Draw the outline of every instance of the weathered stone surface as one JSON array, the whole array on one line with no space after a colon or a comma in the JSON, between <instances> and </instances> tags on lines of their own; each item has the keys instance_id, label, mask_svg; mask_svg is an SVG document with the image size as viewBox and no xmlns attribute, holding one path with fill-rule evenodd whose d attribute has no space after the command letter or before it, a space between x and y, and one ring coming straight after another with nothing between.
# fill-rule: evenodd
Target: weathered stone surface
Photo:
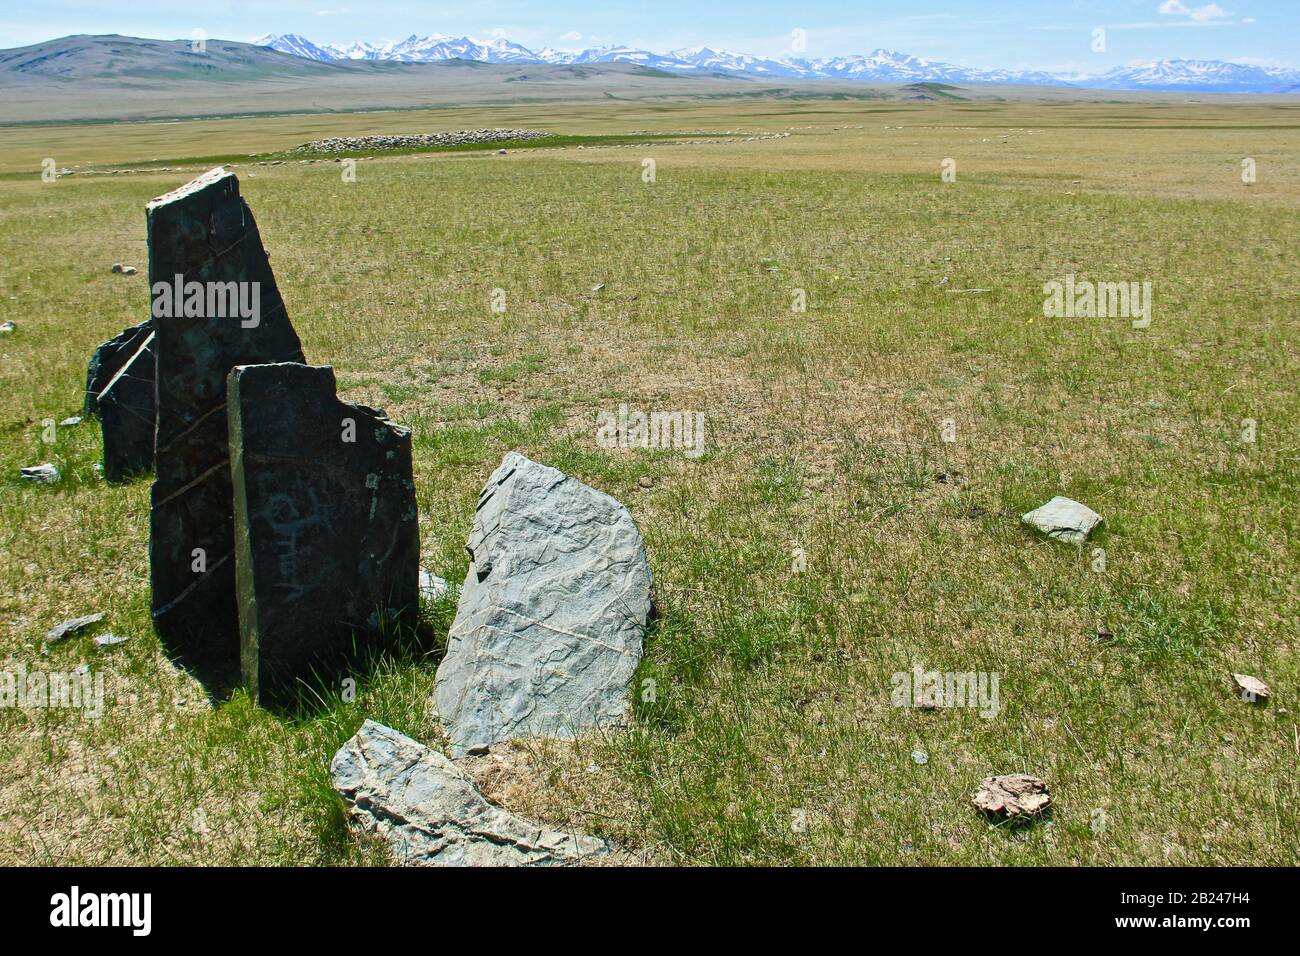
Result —
<instances>
[{"instance_id":1,"label":"weathered stone surface","mask_svg":"<svg viewBox=\"0 0 1300 956\"><path fill-rule=\"evenodd\" d=\"M167 651L193 666L233 668L238 658L238 628L234 582L233 515L226 414L226 376L235 365L304 361L299 339L290 324L254 220L233 173L216 168L183 187L147 204L150 289L181 274L185 281L259 283L258 323L248 328L239 317L154 317L157 361L157 425L150 537L152 611L156 627Z\"/></svg>"},{"instance_id":2,"label":"weathered stone surface","mask_svg":"<svg viewBox=\"0 0 1300 956\"><path fill-rule=\"evenodd\" d=\"M437 674L435 697L440 718L447 724L454 757L515 737L538 734L566 738L585 728L619 723L625 718L629 701L628 685L639 662L650 605L651 574L640 535L624 505L562 473L513 452L507 455L482 492L467 548L472 560L449 635L448 650Z\"/></svg>"},{"instance_id":3,"label":"weathered stone surface","mask_svg":"<svg viewBox=\"0 0 1300 956\"><path fill-rule=\"evenodd\" d=\"M66 620L48 631L45 638L47 643L55 643L81 631L92 624L97 623L103 619L105 615L101 612Z\"/></svg>"},{"instance_id":4,"label":"weathered stone surface","mask_svg":"<svg viewBox=\"0 0 1300 956\"><path fill-rule=\"evenodd\" d=\"M1026 774L1010 774L985 778L982 782L980 788L972 797L972 801L977 808L990 815L1007 817L1032 816L1042 813L1052 804L1046 783L1040 778Z\"/></svg>"},{"instance_id":5,"label":"weathered stone surface","mask_svg":"<svg viewBox=\"0 0 1300 956\"><path fill-rule=\"evenodd\" d=\"M84 413L100 417L104 449L104 477L110 481L120 481L149 471L153 466L155 427L154 391L155 358L153 322L149 321L124 331L97 348L88 366Z\"/></svg>"},{"instance_id":6,"label":"weathered stone surface","mask_svg":"<svg viewBox=\"0 0 1300 956\"><path fill-rule=\"evenodd\" d=\"M1101 516L1083 504L1062 496L1056 496L1044 505L1023 515L1021 520L1052 538L1074 544L1081 544L1087 537L1103 520Z\"/></svg>"},{"instance_id":7,"label":"weathered stone surface","mask_svg":"<svg viewBox=\"0 0 1300 956\"><path fill-rule=\"evenodd\" d=\"M348 805L350 817L362 830L381 834L399 862L414 865L441 866L528 866L572 864L610 852L607 843L591 836L547 829L513 815L489 803L471 780L446 757L379 723L369 720L333 757L330 768L332 785Z\"/></svg>"},{"instance_id":8,"label":"weathered stone surface","mask_svg":"<svg viewBox=\"0 0 1300 956\"><path fill-rule=\"evenodd\" d=\"M418 618L419 539L409 430L388 421L379 411L338 400L333 368L291 364L238 366L229 375L228 402L230 463L233 485L236 585L239 609L241 668L246 685L261 699L344 660L352 646L402 623L412 627Z\"/></svg>"}]
</instances>

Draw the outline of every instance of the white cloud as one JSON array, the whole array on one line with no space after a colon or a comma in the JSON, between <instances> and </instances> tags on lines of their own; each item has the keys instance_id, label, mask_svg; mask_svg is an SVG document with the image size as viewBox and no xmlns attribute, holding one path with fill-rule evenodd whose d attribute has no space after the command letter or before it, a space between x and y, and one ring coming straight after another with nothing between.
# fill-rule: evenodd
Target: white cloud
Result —
<instances>
[{"instance_id":1,"label":"white cloud","mask_svg":"<svg viewBox=\"0 0 1300 956\"><path fill-rule=\"evenodd\" d=\"M1190 7L1181 0L1163 0L1158 7L1158 13L1163 15L1185 17L1196 23L1203 23L1231 18L1232 14L1216 3L1211 3L1196 7Z\"/></svg>"},{"instance_id":2,"label":"white cloud","mask_svg":"<svg viewBox=\"0 0 1300 956\"><path fill-rule=\"evenodd\" d=\"M576 31L571 31L559 37L562 41L575 42L582 38L580 33Z\"/></svg>"}]
</instances>

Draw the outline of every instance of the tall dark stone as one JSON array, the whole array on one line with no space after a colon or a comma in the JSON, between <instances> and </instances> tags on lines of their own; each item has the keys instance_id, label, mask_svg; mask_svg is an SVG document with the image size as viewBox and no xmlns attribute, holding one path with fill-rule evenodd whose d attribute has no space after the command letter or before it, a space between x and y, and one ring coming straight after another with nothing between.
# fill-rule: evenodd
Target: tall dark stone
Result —
<instances>
[{"instance_id":1,"label":"tall dark stone","mask_svg":"<svg viewBox=\"0 0 1300 956\"><path fill-rule=\"evenodd\" d=\"M238 366L229 375L228 392L230 461L234 488L236 585L239 602L241 666L245 683L260 700L276 697L299 680L326 675L348 659L350 652L400 625L414 626L417 617L419 544L410 431L387 420L381 411L338 400L333 368L291 364Z\"/></svg>"},{"instance_id":2,"label":"tall dark stone","mask_svg":"<svg viewBox=\"0 0 1300 956\"><path fill-rule=\"evenodd\" d=\"M240 195L236 175L219 167L147 205L149 280L153 296L157 379L156 479L152 488L150 551L153 620L166 650L183 663L211 673L234 668L238 660L238 621L234 583L233 512L226 413L226 376L235 365L305 361L298 337L291 326L250 209ZM184 283L232 283L249 294L258 282L258 320L252 327L237 317L159 315L159 283L173 283L178 274Z\"/></svg>"},{"instance_id":3,"label":"tall dark stone","mask_svg":"<svg viewBox=\"0 0 1300 956\"><path fill-rule=\"evenodd\" d=\"M146 473L152 469L156 421L154 392L155 360L153 345L155 337L152 320L124 331L97 348L88 366L84 414L100 418L104 451L103 462L105 479L115 482Z\"/></svg>"}]
</instances>

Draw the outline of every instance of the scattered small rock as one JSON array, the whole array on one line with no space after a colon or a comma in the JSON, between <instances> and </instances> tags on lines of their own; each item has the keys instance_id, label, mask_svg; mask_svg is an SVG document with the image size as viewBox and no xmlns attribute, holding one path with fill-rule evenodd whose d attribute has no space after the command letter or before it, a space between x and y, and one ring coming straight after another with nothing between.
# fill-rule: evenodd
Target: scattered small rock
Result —
<instances>
[{"instance_id":1,"label":"scattered small rock","mask_svg":"<svg viewBox=\"0 0 1300 956\"><path fill-rule=\"evenodd\" d=\"M8 334L14 332L16 328L15 322L8 320L0 324L0 333Z\"/></svg>"},{"instance_id":2,"label":"scattered small rock","mask_svg":"<svg viewBox=\"0 0 1300 956\"><path fill-rule=\"evenodd\" d=\"M111 270L114 274L132 275L136 274L138 270L134 267L130 265L126 265L122 263L114 263Z\"/></svg>"},{"instance_id":3,"label":"scattered small rock","mask_svg":"<svg viewBox=\"0 0 1300 956\"><path fill-rule=\"evenodd\" d=\"M59 425L63 427L72 427L80 424L82 420L82 416L77 415L75 416L71 416L59 422Z\"/></svg>"},{"instance_id":4,"label":"scattered small rock","mask_svg":"<svg viewBox=\"0 0 1300 956\"><path fill-rule=\"evenodd\" d=\"M1054 539L1080 545L1104 519L1085 505L1068 498L1058 495L1042 506L1023 515L1022 522L1034 527Z\"/></svg>"},{"instance_id":5,"label":"scattered small rock","mask_svg":"<svg viewBox=\"0 0 1300 956\"><path fill-rule=\"evenodd\" d=\"M1009 818L1039 815L1051 805L1051 798L1046 783L1040 778L1025 773L986 777L982 782L980 788L972 797L974 805L987 814Z\"/></svg>"},{"instance_id":6,"label":"scattered small rock","mask_svg":"<svg viewBox=\"0 0 1300 956\"><path fill-rule=\"evenodd\" d=\"M51 643L60 641L103 619L105 615L101 612L66 620L50 629L46 635L46 642Z\"/></svg>"},{"instance_id":7,"label":"scattered small rock","mask_svg":"<svg viewBox=\"0 0 1300 956\"><path fill-rule=\"evenodd\" d=\"M638 479L638 486L644 489L651 489L654 485L654 479L650 476L643 476Z\"/></svg>"},{"instance_id":8,"label":"scattered small rock","mask_svg":"<svg viewBox=\"0 0 1300 956\"><path fill-rule=\"evenodd\" d=\"M99 635L94 638L94 643L100 648L115 646L126 642L129 638L126 636L121 636L107 633Z\"/></svg>"},{"instance_id":9,"label":"scattered small rock","mask_svg":"<svg viewBox=\"0 0 1300 956\"><path fill-rule=\"evenodd\" d=\"M924 765L928 763L929 758L927 752L920 750L912 750L911 755L914 762L919 765Z\"/></svg>"},{"instance_id":10,"label":"scattered small rock","mask_svg":"<svg viewBox=\"0 0 1300 956\"><path fill-rule=\"evenodd\" d=\"M1268 685L1253 676L1244 674L1234 673L1232 676L1241 692L1242 699L1252 703L1268 699L1271 695L1271 690Z\"/></svg>"},{"instance_id":11,"label":"scattered small rock","mask_svg":"<svg viewBox=\"0 0 1300 956\"><path fill-rule=\"evenodd\" d=\"M60 473L56 466L51 463L45 463L40 465L20 468L20 475L25 479L38 483L51 484L60 480Z\"/></svg>"},{"instance_id":12,"label":"scattered small rock","mask_svg":"<svg viewBox=\"0 0 1300 956\"><path fill-rule=\"evenodd\" d=\"M331 784L347 804L350 818L362 829L382 836L400 863L427 866L540 866L573 864L611 851L607 843L589 835L548 829L510 814L489 802L468 776L441 754L382 724L367 719L356 735L335 754L330 765Z\"/></svg>"}]
</instances>

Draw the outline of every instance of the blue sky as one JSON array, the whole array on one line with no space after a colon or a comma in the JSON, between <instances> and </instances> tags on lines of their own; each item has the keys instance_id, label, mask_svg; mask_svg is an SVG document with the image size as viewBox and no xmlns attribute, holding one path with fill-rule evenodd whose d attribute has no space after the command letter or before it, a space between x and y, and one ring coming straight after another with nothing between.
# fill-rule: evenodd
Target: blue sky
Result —
<instances>
[{"instance_id":1,"label":"blue sky","mask_svg":"<svg viewBox=\"0 0 1300 956\"><path fill-rule=\"evenodd\" d=\"M191 0L130 0L120 3L61 0L7 0L0 17L0 48L23 45L72 33L112 33L165 38L189 37L196 28L213 37L247 40L268 32L301 34L317 42L378 41L431 32L484 38L500 34L530 47L581 48L619 42L660 51L702 44L767 56L790 55L792 30L804 30L808 57L867 52L879 47L969 66L1094 72L1140 60L1175 57L1230 60L1271 65L1300 66L1300 0L947 0L806 0L778 3L755 0L624 0L607 4L565 0L466 0L446 3L405 0ZM1106 52L1092 52L1092 30L1106 27Z\"/></svg>"}]
</instances>

